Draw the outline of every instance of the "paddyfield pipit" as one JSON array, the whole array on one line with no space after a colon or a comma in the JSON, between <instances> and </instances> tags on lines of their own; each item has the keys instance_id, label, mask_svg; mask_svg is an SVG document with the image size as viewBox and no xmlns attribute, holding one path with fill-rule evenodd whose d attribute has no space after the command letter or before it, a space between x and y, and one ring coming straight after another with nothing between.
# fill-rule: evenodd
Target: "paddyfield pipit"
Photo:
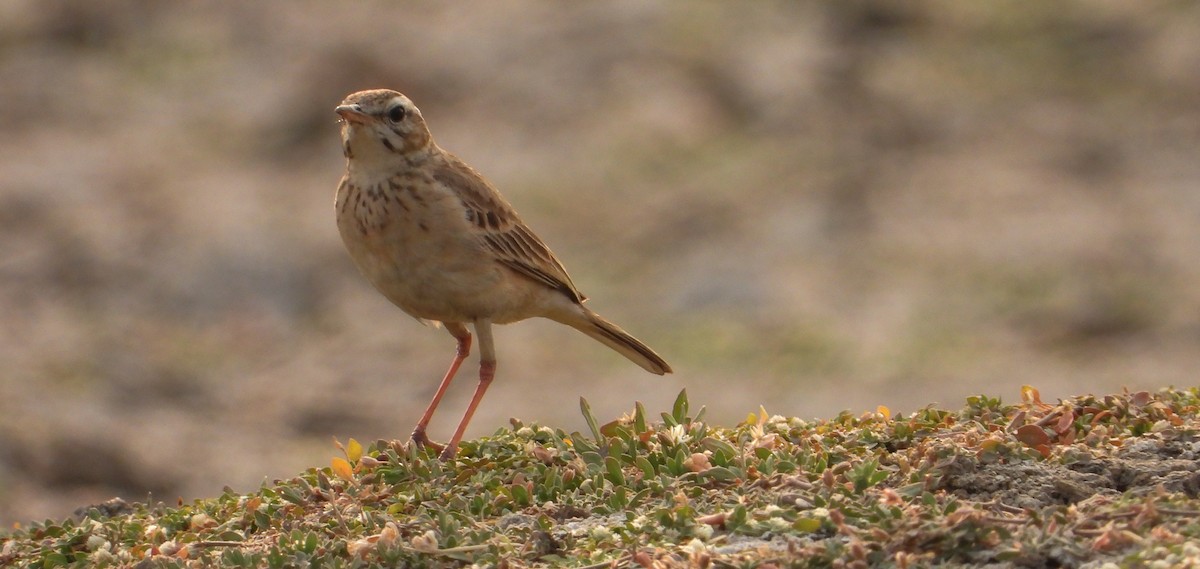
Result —
<instances>
[{"instance_id":1,"label":"paddyfield pipit","mask_svg":"<svg viewBox=\"0 0 1200 569\"><path fill-rule=\"evenodd\" d=\"M436 144L418 108L403 94L389 90L369 90L350 94L335 110L340 117L346 171L337 190L335 206L338 229L351 258L372 285L400 309L426 324L441 325L457 340L457 353L432 399L410 436L417 444L436 446L426 436L425 430L437 406L470 350L472 337L467 325L473 325L480 349L479 383L464 415L440 456L444 461L453 458L466 427L496 372L492 326L541 316L577 329L655 374L671 373L670 365L646 345L584 306L585 297L575 286L561 263L492 185L471 167Z\"/></svg>"}]
</instances>

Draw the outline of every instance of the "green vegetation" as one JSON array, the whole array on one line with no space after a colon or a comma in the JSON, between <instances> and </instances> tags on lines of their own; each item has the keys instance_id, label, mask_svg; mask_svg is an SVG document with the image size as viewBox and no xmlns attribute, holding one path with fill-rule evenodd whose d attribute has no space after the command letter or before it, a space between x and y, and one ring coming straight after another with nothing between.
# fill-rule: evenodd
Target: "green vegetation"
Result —
<instances>
[{"instance_id":1,"label":"green vegetation","mask_svg":"<svg viewBox=\"0 0 1200 569\"><path fill-rule=\"evenodd\" d=\"M455 463L442 464L431 453L400 441L338 444L345 457L245 495L228 490L219 497L176 506L110 503L90 508L79 519L31 524L0 536L0 566L80 566L199 567L538 566L609 567L891 566L962 565L1077 566L1088 561L1112 562L1114 566L1179 565L1200 561L1200 487L1197 389L1082 396L1052 404L1043 403L1036 389L1027 386L1014 406L988 396L973 397L957 412L928 408L893 417L889 409L813 422L756 412L732 429L707 425L682 392L671 410L653 418L639 403L628 416L602 425L581 400L589 433L581 434L518 422L481 440L465 442Z\"/></svg>"}]
</instances>

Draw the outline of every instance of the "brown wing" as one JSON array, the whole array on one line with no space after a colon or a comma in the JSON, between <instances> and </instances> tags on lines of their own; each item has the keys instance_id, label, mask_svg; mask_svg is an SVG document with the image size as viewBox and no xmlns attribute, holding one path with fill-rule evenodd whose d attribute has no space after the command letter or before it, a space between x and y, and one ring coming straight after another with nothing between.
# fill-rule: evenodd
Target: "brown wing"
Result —
<instances>
[{"instance_id":1,"label":"brown wing","mask_svg":"<svg viewBox=\"0 0 1200 569\"><path fill-rule=\"evenodd\" d=\"M459 159L447 154L447 163L434 174L435 179L454 189L465 207L467 220L475 227L480 242L503 264L523 275L554 289L559 290L578 303L587 299L575 286L564 268L551 251L533 231L524 224L514 210L493 187L476 172Z\"/></svg>"}]
</instances>

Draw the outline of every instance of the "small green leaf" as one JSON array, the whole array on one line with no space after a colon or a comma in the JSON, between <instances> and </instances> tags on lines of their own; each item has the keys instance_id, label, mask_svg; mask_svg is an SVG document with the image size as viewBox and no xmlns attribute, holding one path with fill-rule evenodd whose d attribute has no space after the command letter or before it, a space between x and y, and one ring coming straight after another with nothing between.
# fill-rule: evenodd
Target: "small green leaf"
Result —
<instances>
[{"instance_id":1,"label":"small green leaf","mask_svg":"<svg viewBox=\"0 0 1200 569\"><path fill-rule=\"evenodd\" d=\"M580 433L576 432L571 434L569 437L572 445L577 453L582 454L591 452L596 454L600 449L590 441L586 439L586 437Z\"/></svg>"},{"instance_id":2,"label":"small green leaf","mask_svg":"<svg viewBox=\"0 0 1200 569\"><path fill-rule=\"evenodd\" d=\"M266 512L260 509L253 512L254 523L258 531L262 531L271 528L271 518Z\"/></svg>"},{"instance_id":3,"label":"small green leaf","mask_svg":"<svg viewBox=\"0 0 1200 569\"><path fill-rule=\"evenodd\" d=\"M738 504L725 520L725 526L730 531L735 531L746 524L748 517L747 511L744 505Z\"/></svg>"},{"instance_id":4,"label":"small green leaf","mask_svg":"<svg viewBox=\"0 0 1200 569\"><path fill-rule=\"evenodd\" d=\"M635 460L635 464L643 473L645 478L651 478L656 476L656 470L651 462L645 456L638 456Z\"/></svg>"},{"instance_id":5,"label":"small green leaf","mask_svg":"<svg viewBox=\"0 0 1200 569\"><path fill-rule=\"evenodd\" d=\"M959 506L959 502L955 499L951 499L945 506L943 510L943 514L948 515L952 513L957 510Z\"/></svg>"},{"instance_id":6,"label":"small green leaf","mask_svg":"<svg viewBox=\"0 0 1200 569\"><path fill-rule=\"evenodd\" d=\"M741 477L736 473L728 468L718 466L707 469L699 473L702 478L718 481L731 481L736 480Z\"/></svg>"},{"instance_id":7,"label":"small green leaf","mask_svg":"<svg viewBox=\"0 0 1200 569\"><path fill-rule=\"evenodd\" d=\"M719 465L725 465L737 456L737 451L733 446L726 442L712 437L707 437L701 440L701 447L713 453L713 462Z\"/></svg>"},{"instance_id":8,"label":"small green leaf","mask_svg":"<svg viewBox=\"0 0 1200 569\"><path fill-rule=\"evenodd\" d=\"M856 491L860 492L875 485L885 479L889 473L878 470L878 462L874 459L870 459L865 461L854 467L848 472L848 476L853 483Z\"/></svg>"},{"instance_id":9,"label":"small green leaf","mask_svg":"<svg viewBox=\"0 0 1200 569\"><path fill-rule=\"evenodd\" d=\"M622 470L620 461L614 457L610 456L605 458L606 478L616 486L621 487L625 486L625 478Z\"/></svg>"},{"instance_id":10,"label":"small green leaf","mask_svg":"<svg viewBox=\"0 0 1200 569\"><path fill-rule=\"evenodd\" d=\"M646 413L644 405L639 401L635 403L634 425L635 433L640 435L649 431L646 420Z\"/></svg>"},{"instance_id":11,"label":"small green leaf","mask_svg":"<svg viewBox=\"0 0 1200 569\"><path fill-rule=\"evenodd\" d=\"M316 550L318 543L318 537L315 533L309 532L303 540L302 550L306 553L311 554Z\"/></svg>"},{"instance_id":12,"label":"small green leaf","mask_svg":"<svg viewBox=\"0 0 1200 569\"><path fill-rule=\"evenodd\" d=\"M586 423L591 431L595 441L599 448L603 450L607 448L606 441L602 434L597 422L592 412L590 405L586 399L582 397L580 399L580 407Z\"/></svg>"},{"instance_id":13,"label":"small green leaf","mask_svg":"<svg viewBox=\"0 0 1200 569\"><path fill-rule=\"evenodd\" d=\"M604 460L604 459L600 453L596 451L588 450L590 451L580 451L578 455L586 464L595 465L601 464Z\"/></svg>"},{"instance_id":14,"label":"small green leaf","mask_svg":"<svg viewBox=\"0 0 1200 569\"><path fill-rule=\"evenodd\" d=\"M625 486L617 486L612 495L608 500L608 504L612 511L620 511L625 509L629 504L627 492Z\"/></svg>"},{"instance_id":15,"label":"small green leaf","mask_svg":"<svg viewBox=\"0 0 1200 569\"><path fill-rule=\"evenodd\" d=\"M682 424L688 421L688 401L686 389L682 389L678 395L673 405L672 416L675 420L676 424Z\"/></svg>"},{"instance_id":16,"label":"small green leaf","mask_svg":"<svg viewBox=\"0 0 1200 569\"><path fill-rule=\"evenodd\" d=\"M285 500L296 505L300 505L302 506L306 503L306 499L293 487L282 487L280 490L280 496Z\"/></svg>"},{"instance_id":17,"label":"small green leaf","mask_svg":"<svg viewBox=\"0 0 1200 569\"><path fill-rule=\"evenodd\" d=\"M67 565L68 561L65 555L57 552L53 552L46 555L43 559L42 567L45 569L49 569L55 567Z\"/></svg>"},{"instance_id":18,"label":"small green leaf","mask_svg":"<svg viewBox=\"0 0 1200 569\"><path fill-rule=\"evenodd\" d=\"M520 506L527 506L531 504L529 492L526 487L520 484L514 484L510 486L510 488L514 503Z\"/></svg>"},{"instance_id":19,"label":"small green leaf","mask_svg":"<svg viewBox=\"0 0 1200 569\"><path fill-rule=\"evenodd\" d=\"M222 541L242 541L246 540L245 535L240 532L232 530L227 530L217 535L215 539Z\"/></svg>"},{"instance_id":20,"label":"small green leaf","mask_svg":"<svg viewBox=\"0 0 1200 569\"><path fill-rule=\"evenodd\" d=\"M331 490L331 483L327 476L323 473L325 472L319 470L316 474L317 478L317 484L319 489L327 491Z\"/></svg>"}]
</instances>

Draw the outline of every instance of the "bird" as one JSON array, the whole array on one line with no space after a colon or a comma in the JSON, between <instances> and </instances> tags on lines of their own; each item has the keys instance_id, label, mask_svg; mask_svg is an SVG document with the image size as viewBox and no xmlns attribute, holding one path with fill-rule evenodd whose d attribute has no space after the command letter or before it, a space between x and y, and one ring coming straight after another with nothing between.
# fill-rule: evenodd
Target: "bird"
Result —
<instances>
[{"instance_id":1,"label":"bird","mask_svg":"<svg viewBox=\"0 0 1200 569\"><path fill-rule=\"evenodd\" d=\"M604 344L651 373L661 375L673 372L671 366L650 347L585 306L586 296L580 292L559 260L490 182L460 158L442 149L435 141L420 110L406 95L390 89L373 89L350 93L335 109L341 124L341 142L347 165L334 199L338 231L354 264L376 290L404 312L427 325L443 327L457 342L454 358L410 437L418 446L434 448L442 461L453 460L466 428L496 373L493 326L541 317L569 326ZM443 447L426 436L427 425L473 345L471 327L480 352L478 383L464 414L450 440Z\"/></svg>"}]
</instances>

